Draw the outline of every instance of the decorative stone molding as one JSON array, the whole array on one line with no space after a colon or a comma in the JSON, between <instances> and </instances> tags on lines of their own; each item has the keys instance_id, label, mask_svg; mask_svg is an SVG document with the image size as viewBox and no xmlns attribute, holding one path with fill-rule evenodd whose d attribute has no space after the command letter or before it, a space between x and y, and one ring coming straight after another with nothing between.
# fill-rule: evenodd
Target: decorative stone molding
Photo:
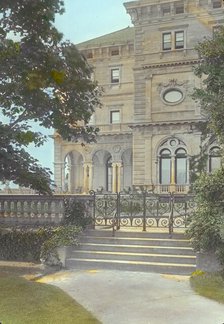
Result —
<instances>
[{"instance_id":1,"label":"decorative stone molding","mask_svg":"<svg viewBox=\"0 0 224 324\"><path fill-rule=\"evenodd\" d=\"M189 81L187 80L181 82L176 79L171 79L166 83L159 83L158 88L159 92L160 92L164 89L171 88L184 87L185 89Z\"/></svg>"},{"instance_id":2,"label":"decorative stone molding","mask_svg":"<svg viewBox=\"0 0 224 324\"><path fill-rule=\"evenodd\" d=\"M171 79L166 83L159 83L158 86L158 92L160 93L160 97L163 103L167 105L173 106L178 104L182 102L185 98L187 90L187 85L189 81L187 80L183 81L179 81L176 79Z\"/></svg>"},{"instance_id":3,"label":"decorative stone molding","mask_svg":"<svg viewBox=\"0 0 224 324\"><path fill-rule=\"evenodd\" d=\"M121 149L121 146L120 145L117 145L113 146L113 149L114 153L119 153Z\"/></svg>"}]
</instances>

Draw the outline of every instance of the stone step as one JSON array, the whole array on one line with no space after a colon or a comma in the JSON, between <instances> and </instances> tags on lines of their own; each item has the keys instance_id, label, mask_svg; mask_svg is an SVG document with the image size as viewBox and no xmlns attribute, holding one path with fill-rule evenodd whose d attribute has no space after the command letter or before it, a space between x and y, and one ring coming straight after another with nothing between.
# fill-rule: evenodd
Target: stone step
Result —
<instances>
[{"instance_id":1,"label":"stone step","mask_svg":"<svg viewBox=\"0 0 224 324\"><path fill-rule=\"evenodd\" d=\"M196 260L196 256L183 255L163 254L141 253L128 252L102 251L76 250L78 251L74 251L71 255L71 258L92 259L100 259L111 260L115 259L117 260L138 261L151 262L174 263L189 264L194 265Z\"/></svg>"},{"instance_id":2,"label":"stone step","mask_svg":"<svg viewBox=\"0 0 224 324\"><path fill-rule=\"evenodd\" d=\"M134 232L133 227L130 231L122 229L118 231L115 231L115 237L131 237L160 238L165 238L170 239L169 235L168 230L167 228L163 230L157 231L147 231L145 232L141 230L135 231ZM96 236L101 237L99 236L106 237L112 237L112 229L106 230L100 229L102 230L88 230L84 232L84 235L91 236ZM188 239L182 229L181 232L177 232L172 234L172 238L181 239Z\"/></svg>"},{"instance_id":3,"label":"stone step","mask_svg":"<svg viewBox=\"0 0 224 324\"><path fill-rule=\"evenodd\" d=\"M94 243L82 243L75 249L82 250L87 250L94 251L94 250L121 252L145 253L162 254L166 254L185 255L194 256L195 254L190 246L184 247L172 246L174 247L166 246L159 246L143 245L137 244L139 245L127 244L129 245L121 244L123 245L116 244ZM72 253L73 249L71 249Z\"/></svg>"},{"instance_id":4,"label":"stone step","mask_svg":"<svg viewBox=\"0 0 224 324\"><path fill-rule=\"evenodd\" d=\"M97 243L112 244L116 245L119 244L119 245L123 244L128 245L128 244L135 245L146 245L155 246L153 245L162 246L171 246L188 247L190 242L186 239L177 239L161 238L141 237L119 237L89 236L83 236L80 238L80 242L93 243Z\"/></svg>"},{"instance_id":5,"label":"stone step","mask_svg":"<svg viewBox=\"0 0 224 324\"><path fill-rule=\"evenodd\" d=\"M153 233L126 231L120 231L115 233L115 237L112 237L112 232L105 230L89 230L80 237L80 242L79 246L75 248L71 248L67 256L66 267L80 269L109 269L164 273L170 274L189 275L196 269L196 257L186 238L183 233L178 233L170 239L168 233L154 232Z\"/></svg>"},{"instance_id":6,"label":"stone step","mask_svg":"<svg viewBox=\"0 0 224 324\"><path fill-rule=\"evenodd\" d=\"M115 260L97 259L88 259L74 258L70 258L66 260L66 268L85 269L110 269L128 271L154 272L164 274L185 275L189 275L196 270L196 266L187 264L169 263L150 262L138 261Z\"/></svg>"}]
</instances>

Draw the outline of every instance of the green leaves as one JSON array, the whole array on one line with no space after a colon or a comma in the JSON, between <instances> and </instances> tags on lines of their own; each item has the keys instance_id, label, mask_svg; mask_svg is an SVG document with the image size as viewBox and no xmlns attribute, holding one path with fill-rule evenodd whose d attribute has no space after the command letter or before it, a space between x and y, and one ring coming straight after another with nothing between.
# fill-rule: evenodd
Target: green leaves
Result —
<instances>
[{"instance_id":1,"label":"green leaves","mask_svg":"<svg viewBox=\"0 0 224 324\"><path fill-rule=\"evenodd\" d=\"M33 142L37 145L43 144L44 137L29 128L30 122L34 121L47 128L55 128L64 140L90 142L95 140L97 129L85 126L93 112L100 104L99 97L101 92L96 83L91 81L90 77L92 69L73 44L62 41L62 34L58 32L53 24L56 13L64 13L63 1L55 0L34 1L30 0L5 0L0 2L0 94L0 114L6 116L8 123L0 124L0 165L0 181L11 180L21 185L30 186L43 193L49 193L50 175L47 170L42 169L30 156L25 154L24 147ZM18 172L16 171L11 154L18 163ZM16 40L7 38L8 34L16 36ZM5 152L10 152L9 158Z\"/></svg>"},{"instance_id":2,"label":"green leaves","mask_svg":"<svg viewBox=\"0 0 224 324\"><path fill-rule=\"evenodd\" d=\"M188 231L189 236L196 251L212 251L216 253L224 266L224 239L223 235L224 221L224 167L210 174L207 174L208 152L208 146L215 139L222 147L224 143L224 50L224 27L222 27L218 33L216 33L213 39L207 39L200 43L196 48L201 59L200 63L195 70L195 74L202 80L202 89L195 89L193 98L200 103L204 120L201 128L203 139L208 141L201 148L201 152L200 156L193 160L193 164L197 165L198 177L194 184L194 190L196 197L197 207L195 211L191 216L191 222ZM223 156L223 150L219 151Z\"/></svg>"},{"instance_id":3,"label":"green leaves","mask_svg":"<svg viewBox=\"0 0 224 324\"><path fill-rule=\"evenodd\" d=\"M216 135L220 142L224 144L224 124L223 120L224 108L224 27L220 27L220 29L215 35L214 39L206 39L202 42L197 45L196 49L201 59L201 61L197 68L195 68L195 74L202 79L202 89L196 89L192 97L200 103L207 127L206 129L209 135L213 134Z\"/></svg>"}]
</instances>

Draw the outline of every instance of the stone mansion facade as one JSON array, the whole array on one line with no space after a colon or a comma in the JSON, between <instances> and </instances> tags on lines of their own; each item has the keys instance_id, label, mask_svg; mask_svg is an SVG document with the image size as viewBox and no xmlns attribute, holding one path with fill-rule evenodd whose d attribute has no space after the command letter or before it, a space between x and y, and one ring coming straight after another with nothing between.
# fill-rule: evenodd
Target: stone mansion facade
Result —
<instances>
[{"instance_id":1,"label":"stone mansion facade","mask_svg":"<svg viewBox=\"0 0 224 324\"><path fill-rule=\"evenodd\" d=\"M224 23L224 4L222 0L138 0L124 3L127 12L131 17L134 26L123 29L76 45L86 57L94 69L94 78L104 89L102 100L103 107L95 111L89 123L99 127L100 131L96 143L83 146L79 143L67 142L62 140L58 135L54 135L55 149L55 181L59 189L64 192L75 193L87 193L90 189L117 192L135 187L151 190L155 188L159 192L187 192L189 185L189 162L192 157L200 152L201 138L197 125L202 118L199 105L192 99L191 95L195 87L200 87L200 80L193 74L193 68L198 62L198 56L194 49L195 45L205 37L212 37L217 27ZM208 167L210 171L219 166L220 160L215 153L217 146L215 142L207 143L209 160Z\"/></svg>"}]
</instances>

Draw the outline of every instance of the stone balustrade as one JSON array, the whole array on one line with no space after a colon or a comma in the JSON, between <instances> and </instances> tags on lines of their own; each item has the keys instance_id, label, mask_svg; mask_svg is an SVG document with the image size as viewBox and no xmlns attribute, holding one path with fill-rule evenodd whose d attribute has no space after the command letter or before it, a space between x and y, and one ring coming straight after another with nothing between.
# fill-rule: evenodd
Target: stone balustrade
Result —
<instances>
[{"instance_id":1,"label":"stone balustrade","mask_svg":"<svg viewBox=\"0 0 224 324\"><path fill-rule=\"evenodd\" d=\"M64 198L74 198L74 196L66 195L43 196L37 195L0 195L0 224L5 225L34 225L59 224L64 216ZM89 206L88 202L91 197L85 196L79 196L75 195L75 200L87 202L88 207ZM90 211L88 209L88 214Z\"/></svg>"}]
</instances>

